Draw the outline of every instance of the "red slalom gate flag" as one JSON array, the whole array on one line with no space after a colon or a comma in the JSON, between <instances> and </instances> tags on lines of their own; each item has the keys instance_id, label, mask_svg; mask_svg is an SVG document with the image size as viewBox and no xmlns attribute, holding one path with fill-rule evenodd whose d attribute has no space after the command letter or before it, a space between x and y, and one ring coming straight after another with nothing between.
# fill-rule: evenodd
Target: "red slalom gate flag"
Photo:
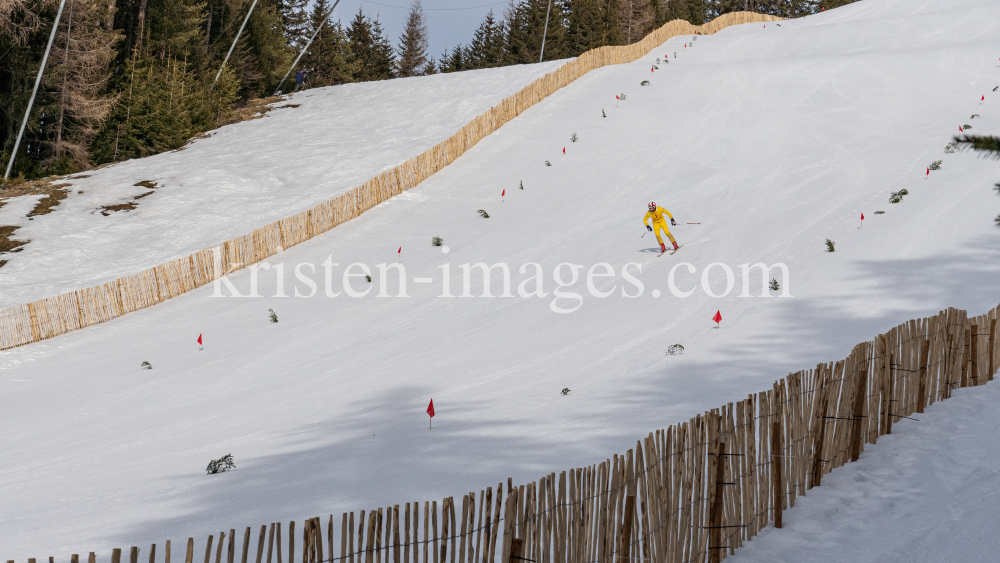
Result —
<instances>
[{"instance_id":1,"label":"red slalom gate flag","mask_svg":"<svg viewBox=\"0 0 1000 563\"><path fill-rule=\"evenodd\" d=\"M926 172L926 176L929 176L929 168L927 168Z\"/></svg>"},{"instance_id":2,"label":"red slalom gate flag","mask_svg":"<svg viewBox=\"0 0 1000 563\"><path fill-rule=\"evenodd\" d=\"M201 345L203 344L202 334L199 334L199 336L197 340L198 344Z\"/></svg>"},{"instance_id":3,"label":"red slalom gate flag","mask_svg":"<svg viewBox=\"0 0 1000 563\"><path fill-rule=\"evenodd\" d=\"M717 323L718 326L722 319L721 312L717 310L716 314L713 316L712 320Z\"/></svg>"},{"instance_id":4,"label":"red slalom gate flag","mask_svg":"<svg viewBox=\"0 0 1000 563\"><path fill-rule=\"evenodd\" d=\"M430 418L430 419L432 423L432 420L435 415L435 410L434 408L433 399L431 399L426 411ZM429 428L431 427L429 424Z\"/></svg>"},{"instance_id":5,"label":"red slalom gate flag","mask_svg":"<svg viewBox=\"0 0 1000 563\"><path fill-rule=\"evenodd\" d=\"M566 154L566 149L567 148L563 147L562 152L564 154Z\"/></svg>"},{"instance_id":6,"label":"red slalom gate flag","mask_svg":"<svg viewBox=\"0 0 1000 563\"><path fill-rule=\"evenodd\" d=\"M963 128L960 126L959 128L960 132L964 132Z\"/></svg>"},{"instance_id":7,"label":"red slalom gate flag","mask_svg":"<svg viewBox=\"0 0 1000 563\"><path fill-rule=\"evenodd\" d=\"M984 95L981 97L981 101L984 101L985 100L985 96Z\"/></svg>"},{"instance_id":8,"label":"red slalom gate flag","mask_svg":"<svg viewBox=\"0 0 1000 563\"><path fill-rule=\"evenodd\" d=\"M864 215L862 211L861 216L861 227L863 230L863 227Z\"/></svg>"}]
</instances>

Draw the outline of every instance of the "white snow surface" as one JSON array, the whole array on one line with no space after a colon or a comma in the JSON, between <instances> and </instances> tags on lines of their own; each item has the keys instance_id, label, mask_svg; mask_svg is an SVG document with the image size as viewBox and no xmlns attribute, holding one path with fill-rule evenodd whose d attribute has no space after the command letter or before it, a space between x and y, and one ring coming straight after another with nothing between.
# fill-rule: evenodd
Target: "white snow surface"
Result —
<instances>
[{"instance_id":1,"label":"white snow surface","mask_svg":"<svg viewBox=\"0 0 1000 563\"><path fill-rule=\"evenodd\" d=\"M69 197L47 215L26 218L38 196L12 197L0 210L0 225L20 226L13 239L30 241L19 253L2 256L10 262L0 269L0 309L108 282L215 245L328 200L429 149L508 96L567 62L553 62L313 89L287 96L261 118L218 128L207 138L194 140L180 150L124 162L69 177ZM103 207L133 201L140 203L135 210L101 213ZM134 184L144 181L156 183L153 194L134 200L151 189Z\"/></svg>"},{"instance_id":2,"label":"white snow surface","mask_svg":"<svg viewBox=\"0 0 1000 563\"><path fill-rule=\"evenodd\" d=\"M676 37L637 63L597 69L524 113L415 189L270 260L258 274L259 298L214 297L212 286L103 324L0 354L0 556L11 560L197 538L222 529L440 498L495 485L507 476L522 482L624 452L646 433L761 390L789 372L843 357L858 343L909 319L935 314L949 305L977 315L1000 303L1000 201L990 187L1000 179L1000 165L970 153L943 154L944 147L966 122L973 133L1000 133L1000 4L991 0L867 0L808 18L730 28L698 39ZM931 560L952 545L955 553L987 553L996 540L982 525L995 521L995 383L960 393L868 449L859 463L839 470L785 516L790 530L766 532L738 555L746 560L823 560L804 556L819 541L829 561ZM509 264L513 297L457 297L462 294L462 263ZM785 263L792 297L742 297L739 264ZM658 258L650 235L640 238L646 203L655 200L679 218L674 233L685 247ZM561 290L581 294L583 306L561 315L550 307L574 307L572 297L555 300L553 271L563 262L585 266L573 285ZM299 112L303 120L324 118L290 108L251 125L285 147L309 136L289 126L278 129L279 114ZM716 262L732 267L736 286L725 298L697 289L706 266ZM540 263L546 298L517 296L523 264ZM248 135L212 137L209 170L220 154L244 154ZM409 297L398 297L396 271L388 270L387 297L377 297L383 277L376 265L403 260ZM373 277L349 279L355 291L374 288L363 298L349 298L341 282L345 268L356 261L369 265ZM236 213L236 188L204 196L220 199L218 240L229 236L222 209ZM615 291L605 299L586 288L592 265L607 262L616 277L596 279L594 289ZM202 468L213 458L232 453L236 471L207 477ZM940 546L916 552L929 526L951 526ZM138 237L116 247L145 258L157 247ZM338 297L324 297L323 262L329 258ZM121 185L157 178L137 161ZM229 276L239 293L250 292L251 274L246 269ZM721 266L711 268L706 279L717 294L726 290ZM319 287L314 298L292 271L302 268ZM284 170L324 159L302 150ZM449 264L452 298L441 298L444 264ZM667 286L672 266L678 287L692 295L675 298ZM651 62L667 53L672 61L650 75ZM437 410L432 431L424 411L431 397ZM207 143L158 159L198 154ZM621 276L626 262L644 290ZM500 270L494 270L492 294L503 292ZM309 178L286 180L297 189L310 190ZM852 529L885 541L853 541ZM687 351L666 357L666 347L679 342ZM898 204L887 203L890 192L909 191ZM931 161L943 160L942 169L925 176ZM836 240L836 253L824 252L824 239ZM909 545L911 552L886 551L886 545ZM440 235L451 252L430 245Z\"/></svg>"}]
</instances>

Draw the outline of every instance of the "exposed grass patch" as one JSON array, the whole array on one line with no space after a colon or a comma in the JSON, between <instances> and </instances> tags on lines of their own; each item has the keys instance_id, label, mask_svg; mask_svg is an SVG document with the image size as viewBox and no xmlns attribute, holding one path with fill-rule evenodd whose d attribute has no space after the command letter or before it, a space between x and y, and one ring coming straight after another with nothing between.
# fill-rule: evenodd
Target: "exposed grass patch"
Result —
<instances>
[{"instance_id":1,"label":"exposed grass patch","mask_svg":"<svg viewBox=\"0 0 1000 563\"><path fill-rule=\"evenodd\" d=\"M32 211L28 213L27 217L32 217L51 213L68 195L68 191L66 188L71 184L59 184L52 187L51 191L36 204Z\"/></svg>"},{"instance_id":2,"label":"exposed grass patch","mask_svg":"<svg viewBox=\"0 0 1000 563\"><path fill-rule=\"evenodd\" d=\"M154 181L144 180L133 185L135 186L149 188L149 191L133 197L131 201L126 203L113 205L103 206L100 208L102 216L109 216L111 212L115 212L122 211L127 212L136 209L139 205L138 200L153 194L157 186Z\"/></svg>"},{"instance_id":3,"label":"exposed grass patch","mask_svg":"<svg viewBox=\"0 0 1000 563\"><path fill-rule=\"evenodd\" d=\"M31 241L19 241L11 240L10 238L19 227L17 226L0 226L0 253L6 253L19 251L18 248L23 246Z\"/></svg>"}]
</instances>

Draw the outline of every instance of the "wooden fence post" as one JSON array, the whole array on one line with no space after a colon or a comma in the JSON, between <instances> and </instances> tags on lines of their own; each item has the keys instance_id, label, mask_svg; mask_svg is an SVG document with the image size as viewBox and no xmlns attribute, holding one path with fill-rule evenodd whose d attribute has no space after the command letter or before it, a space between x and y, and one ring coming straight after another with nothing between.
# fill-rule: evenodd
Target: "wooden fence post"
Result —
<instances>
[{"instance_id":1,"label":"wooden fence post","mask_svg":"<svg viewBox=\"0 0 1000 563\"><path fill-rule=\"evenodd\" d=\"M820 486L824 468L824 448L826 421L827 402L828 402L825 367L823 375L817 377L818 383L822 387L816 391L821 397L818 403L819 407L814 415L814 422L818 430L814 439L812 470L810 474L811 488Z\"/></svg>"},{"instance_id":2,"label":"wooden fence post","mask_svg":"<svg viewBox=\"0 0 1000 563\"><path fill-rule=\"evenodd\" d=\"M970 378L974 380L972 385L977 386L985 382L980 381L978 366L978 324L972 323L970 329Z\"/></svg>"},{"instance_id":3,"label":"wooden fence post","mask_svg":"<svg viewBox=\"0 0 1000 563\"><path fill-rule=\"evenodd\" d=\"M193 537L189 537L187 544L185 559L185 563L193 563L194 548L194 544Z\"/></svg>"},{"instance_id":4,"label":"wooden fence post","mask_svg":"<svg viewBox=\"0 0 1000 563\"><path fill-rule=\"evenodd\" d=\"M244 539L241 559L241 563L247 563L248 554L250 539L251 532L251 528L248 526L245 531L245 535Z\"/></svg>"},{"instance_id":5,"label":"wooden fence post","mask_svg":"<svg viewBox=\"0 0 1000 563\"><path fill-rule=\"evenodd\" d=\"M782 448L781 439L781 427L780 420L776 417L771 426L771 462L772 488L774 523L775 528L782 528L783 524L782 518L783 510L784 492L782 471L783 467L783 461L781 457Z\"/></svg>"},{"instance_id":6,"label":"wooden fence post","mask_svg":"<svg viewBox=\"0 0 1000 563\"><path fill-rule=\"evenodd\" d=\"M149 557L149 563L155 563L156 544L151 544L151 547Z\"/></svg>"},{"instance_id":7,"label":"wooden fence post","mask_svg":"<svg viewBox=\"0 0 1000 563\"><path fill-rule=\"evenodd\" d=\"M927 399L928 360L931 341L926 339L922 343L920 352L919 367L919 395L917 401L917 413L923 413L926 405Z\"/></svg>"},{"instance_id":8,"label":"wooden fence post","mask_svg":"<svg viewBox=\"0 0 1000 563\"><path fill-rule=\"evenodd\" d=\"M510 553L508 563L521 563L523 560L523 539L512 538L510 542Z\"/></svg>"},{"instance_id":9,"label":"wooden fence post","mask_svg":"<svg viewBox=\"0 0 1000 563\"><path fill-rule=\"evenodd\" d=\"M710 527L708 535L708 563L720 563L723 555L722 539L722 519L724 508L724 492L725 467L724 462L726 451L726 445L722 440L718 442L714 489L714 498L709 510L708 522Z\"/></svg>"},{"instance_id":10,"label":"wooden fence post","mask_svg":"<svg viewBox=\"0 0 1000 563\"><path fill-rule=\"evenodd\" d=\"M854 462L858 460L863 446L862 434L864 414L863 416L867 387L867 369L861 368L858 374L858 380L855 392L853 410L853 417L851 451L851 461Z\"/></svg>"},{"instance_id":11,"label":"wooden fence post","mask_svg":"<svg viewBox=\"0 0 1000 563\"><path fill-rule=\"evenodd\" d=\"M121 548L113 548L112 554L111 563L121 563ZM35 559L29 559L29 563L35 563Z\"/></svg>"},{"instance_id":12,"label":"wooden fence post","mask_svg":"<svg viewBox=\"0 0 1000 563\"><path fill-rule=\"evenodd\" d=\"M137 546L132 546L130 549L130 563L138 563L138 559L139 549Z\"/></svg>"},{"instance_id":13,"label":"wooden fence post","mask_svg":"<svg viewBox=\"0 0 1000 563\"><path fill-rule=\"evenodd\" d=\"M635 512L635 495L627 495L625 502L623 520L619 541L620 549L620 555L619 560L623 563L627 563L629 559L632 535L633 516Z\"/></svg>"},{"instance_id":14,"label":"wooden fence post","mask_svg":"<svg viewBox=\"0 0 1000 563\"><path fill-rule=\"evenodd\" d=\"M995 343L997 319L991 319L990 327L988 351L989 357L988 364L989 362L989 372L987 380L992 382L996 370L995 359Z\"/></svg>"},{"instance_id":15,"label":"wooden fence post","mask_svg":"<svg viewBox=\"0 0 1000 563\"><path fill-rule=\"evenodd\" d=\"M262 563L262 559L264 548L264 541L265 537L266 525L262 525L260 530L256 561L256 563Z\"/></svg>"},{"instance_id":16,"label":"wooden fence post","mask_svg":"<svg viewBox=\"0 0 1000 563\"><path fill-rule=\"evenodd\" d=\"M895 358L894 354L890 354L889 357L888 396L883 407L887 413L886 422L886 434L891 434L895 407L894 391L895 387Z\"/></svg>"}]
</instances>

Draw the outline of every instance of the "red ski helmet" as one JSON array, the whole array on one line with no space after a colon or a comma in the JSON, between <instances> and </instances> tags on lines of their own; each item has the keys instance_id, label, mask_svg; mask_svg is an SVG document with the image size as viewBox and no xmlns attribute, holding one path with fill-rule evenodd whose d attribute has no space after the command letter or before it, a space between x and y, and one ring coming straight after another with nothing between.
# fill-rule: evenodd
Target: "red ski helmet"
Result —
<instances>
[{"instance_id":1,"label":"red ski helmet","mask_svg":"<svg viewBox=\"0 0 1000 563\"><path fill-rule=\"evenodd\" d=\"M655 202L651 202L648 204L648 208L650 212L655 211L657 207L657 206Z\"/></svg>"}]
</instances>

